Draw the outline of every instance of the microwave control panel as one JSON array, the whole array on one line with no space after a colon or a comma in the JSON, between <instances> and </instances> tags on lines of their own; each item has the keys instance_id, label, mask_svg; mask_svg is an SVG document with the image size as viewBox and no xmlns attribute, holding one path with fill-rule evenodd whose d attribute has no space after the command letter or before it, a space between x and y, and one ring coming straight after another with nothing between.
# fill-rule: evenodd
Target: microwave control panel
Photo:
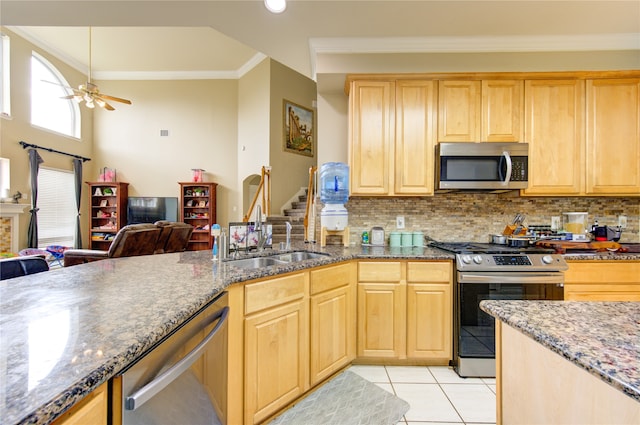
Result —
<instances>
[{"instance_id":1,"label":"microwave control panel","mask_svg":"<svg viewBox=\"0 0 640 425\"><path fill-rule=\"evenodd\" d=\"M528 181L528 169L527 165L528 165L527 157L512 157L512 170L511 181Z\"/></svg>"}]
</instances>

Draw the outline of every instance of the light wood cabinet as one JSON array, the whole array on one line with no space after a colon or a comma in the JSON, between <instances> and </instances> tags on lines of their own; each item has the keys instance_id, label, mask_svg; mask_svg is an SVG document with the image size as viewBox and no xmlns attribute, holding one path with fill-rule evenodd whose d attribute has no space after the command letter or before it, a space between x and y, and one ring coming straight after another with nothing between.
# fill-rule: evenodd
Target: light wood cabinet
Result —
<instances>
[{"instance_id":1,"label":"light wood cabinet","mask_svg":"<svg viewBox=\"0 0 640 425\"><path fill-rule=\"evenodd\" d=\"M393 158L394 179L393 194L398 195L432 195L434 191L434 170L435 160L434 149L436 137L436 119L437 85L435 81L397 81L395 107L396 111L395 126L395 148Z\"/></svg>"},{"instance_id":2,"label":"light wood cabinet","mask_svg":"<svg viewBox=\"0 0 640 425\"><path fill-rule=\"evenodd\" d=\"M401 359L406 358L406 315L405 311L406 301L406 282L404 278L404 268L402 262L359 262L358 267L358 318L357 357L362 358L386 358Z\"/></svg>"},{"instance_id":3,"label":"light wood cabinet","mask_svg":"<svg viewBox=\"0 0 640 425\"><path fill-rule=\"evenodd\" d=\"M438 120L438 142L476 142L480 140L481 95L481 81L463 81L453 80L451 81L439 81Z\"/></svg>"},{"instance_id":4,"label":"light wood cabinet","mask_svg":"<svg viewBox=\"0 0 640 425\"><path fill-rule=\"evenodd\" d=\"M482 80L482 100L481 141L486 142L521 142L523 139L523 81L515 80Z\"/></svg>"},{"instance_id":5,"label":"light wood cabinet","mask_svg":"<svg viewBox=\"0 0 640 425\"><path fill-rule=\"evenodd\" d=\"M359 265L358 282L358 334L357 354L359 359L383 360L421 360L426 364L447 364L452 356L452 262L361 261Z\"/></svg>"},{"instance_id":6,"label":"light wood cabinet","mask_svg":"<svg viewBox=\"0 0 640 425\"><path fill-rule=\"evenodd\" d=\"M107 425L108 399L107 382L97 388L74 406L53 422L53 425L84 425L88 424L95 425Z\"/></svg>"},{"instance_id":7,"label":"light wood cabinet","mask_svg":"<svg viewBox=\"0 0 640 425\"><path fill-rule=\"evenodd\" d=\"M569 268L565 273L564 299L572 301L640 301L640 262L612 261L567 261Z\"/></svg>"},{"instance_id":8,"label":"light wood cabinet","mask_svg":"<svg viewBox=\"0 0 640 425\"><path fill-rule=\"evenodd\" d=\"M187 250L201 250L212 249L213 245L213 239L211 235L211 228L214 223L217 223L216 214L216 183L202 183L180 182L180 220L195 227L187 246Z\"/></svg>"},{"instance_id":9,"label":"light wood cabinet","mask_svg":"<svg viewBox=\"0 0 640 425\"><path fill-rule=\"evenodd\" d=\"M446 365L452 357L452 309L453 305L452 294L452 264L447 262L436 263L424 262L408 262L407 267L407 358L426 358L436 360Z\"/></svg>"},{"instance_id":10,"label":"light wood cabinet","mask_svg":"<svg viewBox=\"0 0 640 425\"><path fill-rule=\"evenodd\" d=\"M89 249L107 251L109 248L117 232L127 224L128 183L122 182L87 182L89 189L90 208L89 231L90 238L89 243Z\"/></svg>"},{"instance_id":11,"label":"light wood cabinet","mask_svg":"<svg viewBox=\"0 0 640 425\"><path fill-rule=\"evenodd\" d=\"M387 196L400 195L432 195L434 190L434 142L436 137L435 114L437 87L435 81L408 81L353 81L350 94L350 137L349 150L351 195L382 195Z\"/></svg>"},{"instance_id":12,"label":"light wood cabinet","mask_svg":"<svg viewBox=\"0 0 640 425\"><path fill-rule=\"evenodd\" d=\"M350 114L349 143L350 187L350 195L388 195L390 191L391 146L394 133L394 106L395 84L391 82L367 81L353 81L349 102Z\"/></svg>"},{"instance_id":13,"label":"light wood cabinet","mask_svg":"<svg viewBox=\"0 0 640 425\"><path fill-rule=\"evenodd\" d=\"M632 79L591 79L586 81L586 171L586 194L623 195L640 195L640 78Z\"/></svg>"},{"instance_id":14,"label":"light wood cabinet","mask_svg":"<svg viewBox=\"0 0 640 425\"><path fill-rule=\"evenodd\" d=\"M585 170L584 163L585 154L584 139L584 81L574 79L570 80L525 80L525 140L529 145L529 187L523 191L523 195L576 195L584 193Z\"/></svg>"},{"instance_id":15,"label":"light wood cabinet","mask_svg":"<svg viewBox=\"0 0 640 425\"><path fill-rule=\"evenodd\" d=\"M310 271L310 361L309 365L311 386L318 384L349 363L355 358L355 346L356 342L355 333L356 322L355 263L348 263Z\"/></svg>"},{"instance_id":16,"label":"light wood cabinet","mask_svg":"<svg viewBox=\"0 0 640 425\"><path fill-rule=\"evenodd\" d=\"M522 112L523 108L523 81L517 80L444 80L439 82L438 119L438 142L521 142L523 138Z\"/></svg>"},{"instance_id":17,"label":"light wood cabinet","mask_svg":"<svg viewBox=\"0 0 640 425\"><path fill-rule=\"evenodd\" d=\"M308 273L299 273L245 285L244 356L244 422L252 424L261 422L309 389L308 366L308 310L307 303Z\"/></svg>"}]
</instances>

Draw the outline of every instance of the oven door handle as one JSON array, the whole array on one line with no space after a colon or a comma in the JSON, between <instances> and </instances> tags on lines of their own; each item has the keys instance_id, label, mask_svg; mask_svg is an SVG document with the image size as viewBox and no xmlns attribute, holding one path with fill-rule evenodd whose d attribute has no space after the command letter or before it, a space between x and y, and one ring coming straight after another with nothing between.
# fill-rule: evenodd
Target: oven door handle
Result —
<instances>
[{"instance_id":1,"label":"oven door handle","mask_svg":"<svg viewBox=\"0 0 640 425\"><path fill-rule=\"evenodd\" d=\"M132 395L127 397L125 403L125 409L134 411L166 387L188 369L203 353L206 349L209 343L227 320L229 309L230 307L226 306L215 313L206 320L205 323L212 323L216 320L220 319L207 336L191 351L179 361L156 378L138 390Z\"/></svg>"},{"instance_id":2,"label":"oven door handle","mask_svg":"<svg viewBox=\"0 0 640 425\"><path fill-rule=\"evenodd\" d=\"M513 284L555 284L564 285L564 276L561 274L538 274L534 276L520 273L508 274L503 273L497 274L489 274L473 273L463 274L461 273L458 280L460 284L490 283Z\"/></svg>"}]
</instances>

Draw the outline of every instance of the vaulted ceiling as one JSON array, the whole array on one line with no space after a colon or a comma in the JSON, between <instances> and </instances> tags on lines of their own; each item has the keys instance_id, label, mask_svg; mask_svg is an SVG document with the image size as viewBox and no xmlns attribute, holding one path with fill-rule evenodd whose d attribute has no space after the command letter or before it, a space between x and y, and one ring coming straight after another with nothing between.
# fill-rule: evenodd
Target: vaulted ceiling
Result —
<instances>
[{"instance_id":1,"label":"vaulted ceiling","mask_svg":"<svg viewBox=\"0 0 640 425\"><path fill-rule=\"evenodd\" d=\"M450 52L513 52L614 50L637 51L640 68L640 0L607 1L428 1L334 1L288 0L288 10L278 15L268 13L261 0L219 1L215 0L177 1L134 0L116 1L90 0L63 1L51 0L3 0L0 4L0 24L53 53L80 70L86 72L88 59L88 25L93 27L92 52L94 79L208 78L237 78L266 55L311 78L321 71L323 57L330 57L332 61L348 60L353 55L369 54L377 61L389 64L404 55Z\"/></svg>"}]
</instances>

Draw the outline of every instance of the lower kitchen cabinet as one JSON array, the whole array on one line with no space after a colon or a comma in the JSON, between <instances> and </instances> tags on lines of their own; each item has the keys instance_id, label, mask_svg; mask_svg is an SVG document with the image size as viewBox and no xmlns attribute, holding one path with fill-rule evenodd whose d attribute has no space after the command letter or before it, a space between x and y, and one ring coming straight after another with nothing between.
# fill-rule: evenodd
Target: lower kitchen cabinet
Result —
<instances>
[{"instance_id":1,"label":"lower kitchen cabinet","mask_svg":"<svg viewBox=\"0 0 640 425\"><path fill-rule=\"evenodd\" d=\"M66 412L55 421L54 420L53 425L83 425L87 424L96 425L107 425L107 420L108 398L107 383L104 383Z\"/></svg>"},{"instance_id":2,"label":"lower kitchen cabinet","mask_svg":"<svg viewBox=\"0 0 640 425\"><path fill-rule=\"evenodd\" d=\"M448 262L433 263L427 262L408 262L407 267L407 358L415 358L432 359L434 364L447 364L452 356L452 269L452 264Z\"/></svg>"},{"instance_id":3,"label":"lower kitchen cabinet","mask_svg":"<svg viewBox=\"0 0 640 425\"><path fill-rule=\"evenodd\" d=\"M308 333L307 300L308 273L300 273L245 285L244 358L244 423L260 423L308 390Z\"/></svg>"},{"instance_id":4,"label":"lower kitchen cabinet","mask_svg":"<svg viewBox=\"0 0 640 425\"><path fill-rule=\"evenodd\" d=\"M356 321L355 267L354 262L310 271L310 382L311 386L318 384L339 370L355 358L355 325Z\"/></svg>"},{"instance_id":5,"label":"lower kitchen cabinet","mask_svg":"<svg viewBox=\"0 0 640 425\"><path fill-rule=\"evenodd\" d=\"M640 262L612 261L567 261L569 268L565 273L564 299L572 301L640 301Z\"/></svg>"},{"instance_id":6,"label":"lower kitchen cabinet","mask_svg":"<svg viewBox=\"0 0 640 425\"><path fill-rule=\"evenodd\" d=\"M358 321L357 354L359 362L370 360L418 361L427 364L447 364L452 356L452 262L435 262L375 261L359 263L358 284Z\"/></svg>"}]
</instances>

